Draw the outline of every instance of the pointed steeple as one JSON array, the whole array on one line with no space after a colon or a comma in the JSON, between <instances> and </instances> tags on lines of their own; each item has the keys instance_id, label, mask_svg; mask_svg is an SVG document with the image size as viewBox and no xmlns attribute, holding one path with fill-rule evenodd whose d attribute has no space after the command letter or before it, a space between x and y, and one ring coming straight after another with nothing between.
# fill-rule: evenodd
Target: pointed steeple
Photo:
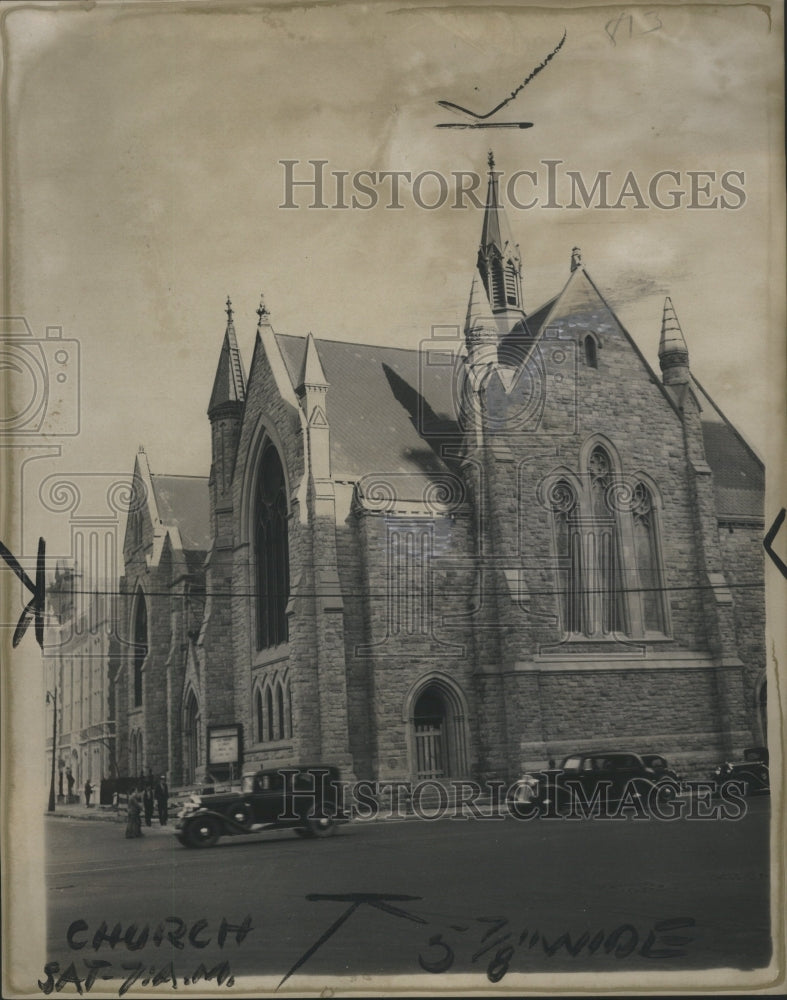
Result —
<instances>
[{"instance_id":1,"label":"pointed steeple","mask_svg":"<svg viewBox=\"0 0 787 1000\"><path fill-rule=\"evenodd\" d=\"M524 316L521 276L521 258L518 245L513 241L506 216L500 201L498 182L499 172L495 170L494 156L490 150L488 159L489 171L488 190L477 265L492 313L498 318L498 326L505 332Z\"/></svg>"},{"instance_id":2,"label":"pointed steeple","mask_svg":"<svg viewBox=\"0 0 787 1000\"><path fill-rule=\"evenodd\" d=\"M227 325L207 414L212 417L218 409L230 404L242 404L245 399L245 376L235 333L231 300L228 296L226 305Z\"/></svg>"},{"instance_id":3,"label":"pointed steeple","mask_svg":"<svg viewBox=\"0 0 787 1000\"><path fill-rule=\"evenodd\" d=\"M659 360L665 385L689 382L689 354L684 336L670 297L665 298L659 347Z\"/></svg>"},{"instance_id":4,"label":"pointed steeple","mask_svg":"<svg viewBox=\"0 0 787 1000\"><path fill-rule=\"evenodd\" d=\"M326 389L329 385L324 372L313 334L309 331L300 376L296 391L300 395L308 388Z\"/></svg>"}]
</instances>

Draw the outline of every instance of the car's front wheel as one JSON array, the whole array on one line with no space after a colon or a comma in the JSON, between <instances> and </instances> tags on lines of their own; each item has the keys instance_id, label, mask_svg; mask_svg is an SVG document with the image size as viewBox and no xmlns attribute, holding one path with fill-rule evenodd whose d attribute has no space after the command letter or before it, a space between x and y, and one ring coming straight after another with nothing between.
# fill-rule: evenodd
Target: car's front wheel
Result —
<instances>
[{"instance_id":1,"label":"car's front wheel","mask_svg":"<svg viewBox=\"0 0 787 1000\"><path fill-rule=\"evenodd\" d=\"M320 816L314 817L306 817L304 827L295 830L299 835L307 837L326 837L334 835L337 830L337 825L332 815L327 812L323 812Z\"/></svg>"},{"instance_id":2,"label":"car's front wheel","mask_svg":"<svg viewBox=\"0 0 787 1000\"><path fill-rule=\"evenodd\" d=\"M191 847L198 848L211 847L217 842L221 833L220 827L218 822L213 816L205 816L203 817L197 817L190 822L186 832L186 837Z\"/></svg>"}]
</instances>

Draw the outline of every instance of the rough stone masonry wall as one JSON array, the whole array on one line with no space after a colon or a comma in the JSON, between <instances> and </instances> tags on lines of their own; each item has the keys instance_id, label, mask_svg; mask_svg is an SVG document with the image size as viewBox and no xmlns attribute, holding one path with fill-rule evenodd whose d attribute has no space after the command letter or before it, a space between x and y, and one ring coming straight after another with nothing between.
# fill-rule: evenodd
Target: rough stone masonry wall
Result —
<instances>
[{"instance_id":1,"label":"rough stone masonry wall","mask_svg":"<svg viewBox=\"0 0 787 1000\"><path fill-rule=\"evenodd\" d=\"M762 545L764 529L761 525L735 525L722 523L719 527L719 535L726 576L733 594L735 627L739 654L744 664L745 688L745 700L753 734L765 735L758 731L757 686L762 679L766 666L764 580L764 551Z\"/></svg>"},{"instance_id":2,"label":"rough stone masonry wall","mask_svg":"<svg viewBox=\"0 0 787 1000\"><path fill-rule=\"evenodd\" d=\"M579 274L550 319L549 336L541 345L545 394L544 411L516 434L487 434L486 460L496 464L488 479L486 520L497 532L489 534L491 552L516 554L523 568L528 610L508 619L517 641L503 643L507 708L515 708L514 688L520 689L518 728L523 753L517 755L515 737L505 748L510 762L526 757L539 730L532 713L541 710L542 734L549 750L613 742L643 733L663 741L652 750L685 755L686 762L718 753L718 731L740 727L741 678L726 670L722 680L709 670L652 670L664 649L706 652L717 644L700 595L708 583L696 535L692 493L681 419L585 276ZM566 641L557 623L558 608L552 514L543 500L543 479L563 467L587 483L582 447L593 438L606 447L625 482L633 485L641 475L654 482L662 501L659 522L664 583L667 589L671 642L643 642L646 653L641 668L625 673L603 671L606 657L624 651L613 641L599 645ZM559 672L540 674L536 704L531 674L512 675L514 657L536 669L538 658L553 655L570 660L573 654L595 650L599 671L572 672L569 664ZM515 418L524 397L495 388L488 402L498 420L508 407ZM581 338L592 331L599 341L597 369L586 363ZM494 690L492 678L484 678L485 689ZM723 701L718 698L717 684L725 686ZM567 398L567 382L576 388ZM575 426L569 424L572 404Z\"/></svg>"},{"instance_id":3,"label":"rough stone masonry wall","mask_svg":"<svg viewBox=\"0 0 787 1000\"><path fill-rule=\"evenodd\" d=\"M155 775L167 772L169 768L168 732L169 728L168 680L168 664L171 641L171 598L169 594L171 575L171 564L169 558L165 558L157 569L149 576L151 594L148 605L149 651L143 673L144 732L143 750L145 773L150 767Z\"/></svg>"},{"instance_id":4,"label":"rough stone masonry wall","mask_svg":"<svg viewBox=\"0 0 787 1000\"><path fill-rule=\"evenodd\" d=\"M462 691L468 707L465 775L478 773L478 723L473 676L474 661L466 622L473 581L473 566L467 555L470 550L467 517L414 516L363 512L355 519L365 595L362 605L363 617L356 607L346 619L345 630L352 732L360 722L356 715L368 706L374 743L370 772L357 774L382 780L411 778L416 764L411 759L406 704L413 689L436 675ZM388 565L390 534L394 532L428 533L431 557L414 561L415 582L408 583L403 590L390 585ZM422 569L431 573L432 599L429 603L423 589ZM411 612L424 615L415 626L408 625L406 615ZM442 619L451 616L465 619L450 626ZM390 604L400 599L398 612ZM342 569L348 584L353 579ZM399 621L399 628L389 626L392 621ZM344 553L349 547L346 538L343 542Z\"/></svg>"},{"instance_id":5,"label":"rough stone masonry wall","mask_svg":"<svg viewBox=\"0 0 787 1000\"><path fill-rule=\"evenodd\" d=\"M202 672L200 698L200 739L203 744L201 759L207 766L207 726L235 723L233 647L233 511L232 478L242 410L240 404L229 403L211 422L212 464L209 488L211 525L213 544L206 576L207 589L204 628L198 654Z\"/></svg>"},{"instance_id":6,"label":"rough stone masonry wall","mask_svg":"<svg viewBox=\"0 0 787 1000\"><path fill-rule=\"evenodd\" d=\"M366 627L369 613L369 594L361 554L361 534L358 514L350 512L336 530L337 566L344 606L344 653L346 662L347 706L349 721L349 748L353 758L355 774L359 777L369 778L373 773L373 763L376 752L376 734L374 729L371 696L371 681L368 658L356 655L357 647L370 641Z\"/></svg>"},{"instance_id":7,"label":"rough stone masonry wall","mask_svg":"<svg viewBox=\"0 0 787 1000\"><path fill-rule=\"evenodd\" d=\"M557 759L573 751L595 747L629 749L635 752L663 753L683 777L706 777L723 755L721 738L716 720L716 673L711 669L657 670L637 669L621 671L566 672L540 675L545 736L549 755Z\"/></svg>"}]
</instances>

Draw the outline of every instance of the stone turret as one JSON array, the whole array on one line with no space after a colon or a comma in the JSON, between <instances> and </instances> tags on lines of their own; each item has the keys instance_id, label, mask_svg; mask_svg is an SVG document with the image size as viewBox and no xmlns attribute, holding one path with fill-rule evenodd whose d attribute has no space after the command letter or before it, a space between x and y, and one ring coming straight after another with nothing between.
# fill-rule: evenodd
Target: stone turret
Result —
<instances>
[{"instance_id":1,"label":"stone turret","mask_svg":"<svg viewBox=\"0 0 787 1000\"><path fill-rule=\"evenodd\" d=\"M659 347L659 360L665 386L674 386L688 384L690 380L689 355L686 343L670 297L665 299Z\"/></svg>"},{"instance_id":2,"label":"stone turret","mask_svg":"<svg viewBox=\"0 0 787 1000\"><path fill-rule=\"evenodd\" d=\"M228 296L226 308L227 324L207 414L211 423L212 447L212 461L210 481L211 509L211 521L214 537L225 533L222 515L232 503L231 485L245 399L246 385L242 362L236 339L231 301Z\"/></svg>"}]
</instances>

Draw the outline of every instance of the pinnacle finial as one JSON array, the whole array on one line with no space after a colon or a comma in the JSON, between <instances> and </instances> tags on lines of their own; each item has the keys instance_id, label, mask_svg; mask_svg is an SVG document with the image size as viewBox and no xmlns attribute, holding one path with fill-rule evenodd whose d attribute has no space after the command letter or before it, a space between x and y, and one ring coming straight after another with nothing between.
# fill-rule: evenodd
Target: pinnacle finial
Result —
<instances>
[{"instance_id":1,"label":"pinnacle finial","mask_svg":"<svg viewBox=\"0 0 787 1000\"><path fill-rule=\"evenodd\" d=\"M140 444L138 449L138 453L141 454L145 454L144 444Z\"/></svg>"},{"instance_id":2,"label":"pinnacle finial","mask_svg":"<svg viewBox=\"0 0 787 1000\"><path fill-rule=\"evenodd\" d=\"M228 319L228 323L232 323L233 319L233 312L231 300L228 294L226 302L226 306L225 310L227 314Z\"/></svg>"},{"instance_id":3,"label":"pinnacle finial","mask_svg":"<svg viewBox=\"0 0 787 1000\"><path fill-rule=\"evenodd\" d=\"M580 267L582 266L582 253L579 247L572 248L570 269L572 273Z\"/></svg>"},{"instance_id":4,"label":"pinnacle finial","mask_svg":"<svg viewBox=\"0 0 787 1000\"><path fill-rule=\"evenodd\" d=\"M688 373L689 356L685 339L671 299L668 295L665 299L662 321L661 333L658 352L661 369L665 374L665 385L667 381L667 372L670 371L669 377L672 382L678 381L678 376L674 372Z\"/></svg>"},{"instance_id":5,"label":"pinnacle finial","mask_svg":"<svg viewBox=\"0 0 787 1000\"><path fill-rule=\"evenodd\" d=\"M263 293L260 297L260 304L257 310L257 314L259 318L259 323L261 324L264 322L265 318L269 316L269 311L266 306Z\"/></svg>"},{"instance_id":6,"label":"pinnacle finial","mask_svg":"<svg viewBox=\"0 0 787 1000\"><path fill-rule=\"evenodd\" d=\"M494 170L495 164L494 154L491 148L488 152L488 164L489 170Z\"/></svg>"}]
</instances>

